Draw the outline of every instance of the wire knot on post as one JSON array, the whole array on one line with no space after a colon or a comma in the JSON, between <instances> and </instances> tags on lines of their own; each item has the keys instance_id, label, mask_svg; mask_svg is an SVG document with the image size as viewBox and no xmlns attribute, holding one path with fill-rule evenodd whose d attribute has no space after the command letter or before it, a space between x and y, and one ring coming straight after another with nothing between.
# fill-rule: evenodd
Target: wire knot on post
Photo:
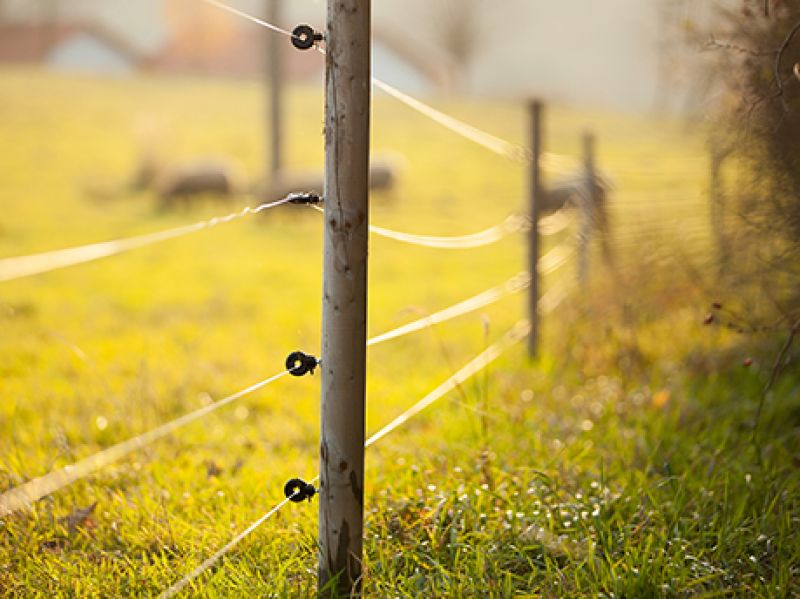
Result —
<instances>
[{"instance_id":1,"label":"wire knot on post","mask_svg":"<svg viewBox=\"0 0 800 599\"><path fill-rule=\"evenodd\" d=\"M285 363L286 367L290 374L299 377L309 373L313 375L314 370L319 363L319 360L315 357L300 351L295 351L288 355Z\"/></svg>"},{"instance_id":2,"label":"wire knot on post","mask_svg":"<svg viewBox=\"0 0 800 599\"><path fill-rule=\"evenodd\" d=\"M317 492L316 488L311 484L304 481L298 478L292 478L284 486L284 495L293 502L298 503L308 499L309 503L313 497Z\"/></svg>"},{"instance_id":3,"label":"wire knot on post","mask_svg":"<svg viewBox=\"0 0 800 599\"><path fill-rule=\"evenodd\" d=\"M304 24L300 24L293 29L292 34L291 41L295 48L302 50L307 50L313 47L315 43L323 41L324 37L322 33L316 32L310 25Z\"/></svg>"},{"instance_id":4,"label":"wire knot on post","mask_svg":"<svg viewBox=\"0 0 800 599\"><path fill-rule=\"evenodd\" d=\"M292 192L286 196L289 203L310 205L314 204L318 204L322 202L322 199L320 195L314 192Z\"/></svg>"}]
</instances>

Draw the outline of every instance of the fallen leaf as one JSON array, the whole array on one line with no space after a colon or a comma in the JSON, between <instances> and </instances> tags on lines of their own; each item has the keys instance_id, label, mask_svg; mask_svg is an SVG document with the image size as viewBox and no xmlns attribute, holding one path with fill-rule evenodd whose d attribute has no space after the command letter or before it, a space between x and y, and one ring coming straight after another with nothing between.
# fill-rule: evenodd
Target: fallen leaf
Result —
<instances>
[{"instance_id":1,"label":"fallen leaf","mask_svg":"<svg viewBox=\"0 0 800 599\"><path fill-rule=\"evenodd\" d=\"M41 543L40 548L44 550L55 552L61 552L67 544L67 540L63 538L54 538L45 541Z\"/></svg>"},{"instance_id":2,"label":"fallen leaf","mask_svg":"<svg viewBox=\"0 0 800 599\"><path fill-rule=\"evenodd\" d=\"M660 409L664 407L670 401L671 395L670 391L666 389L662 389L654 394L651 401L653 407Z\"/></svg>"},{"instance_id":3,"label":"fallen leaf","mask_svg":"<svg viewBox=\"0 0 800 599\"><path fill-rule=\"evenodd\" d=\"M94 528L95 524L91 517L97 506L97 502L96 501L88 507L75 509L72 513L60 520L66 524L69 534L74 534L79 527L90 529Z\"/></svg>"},{"instance_id":4,"label":"fallen leaf","mask_svg":"<svg viewBox=\"0 0 800 599\"><path fill-rule=\"evenodd\" d=\"M211 459L207 459L204 463L207 473L207 478L217 477L223 473L223 469L218 463Z\"/></svg>"}]
</instances>

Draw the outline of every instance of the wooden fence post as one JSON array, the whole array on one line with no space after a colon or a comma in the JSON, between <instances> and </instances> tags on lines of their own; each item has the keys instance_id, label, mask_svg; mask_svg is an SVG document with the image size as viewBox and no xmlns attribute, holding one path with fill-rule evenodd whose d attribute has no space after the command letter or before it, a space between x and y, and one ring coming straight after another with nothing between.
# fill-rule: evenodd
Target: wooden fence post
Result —
<instances>
[{"instance_id":1,"label":"wooden fence post","mask_svg":"<svg viewBox=\"0 0 800 599\"><path fill-rule=\"evenodd\" d=\"M582 187L579 204L581 212L578 239L578 282L584 290L588 282L589 252L592 233L596 220L595 215L597 208L597 202L594 151L594 135L587 131L583 137L584 169Z\"/></svg>"},{"instance_id":2,"label":"wooden fence post","mask_svg":"<svg viewBox=\"0 0 800 599\"><path fill-rule=\"evenodd\" d=\"M322 375L319 531L319 590L332 583L338 596L354 596L360 593L362 565L365 419L365 380L366 362L369 140L371 85L371 0L328 0L326 41L325 188L322 335Z\"/></svg>"},{"instance_id":3,"label":"wooden fence post","mask_svg":"<svg viewBox=\"0 0 800 599\"><path fill-rule=\"evenodd\" d=\"M269 145L269 163L270 185L274 186L282 168L283 114L283 82L282 45L285 40L271 32L267 32L268 45L267 54L267 62L269 85L268 133ZM276 24L281 24L282 18L282 6L283 0L266 0L267 21Z\"/></svg>"},{"instance_id":4,"label":"wooden fence post","mask_svg":"<svg viewBox=\"0 0 800 599\"><path fill-rule=\"evenodd\" d=\"M724 226L725 196L722 181L722 167L728 153L717 140L710 141L710 161L709 198L710 220L715 247L717 254L717 271L719 276L723 275L726 269L728 256L726 235Z\"/></svg>"},{"instance_id":5,"label":"wooden fence post","mask_svg":"<svg viewBox=\"0 0 800 599\"><path fill-rule=\"evenodd\" d=\"M538 269L538 265L540 254L540 241L539 224L544 193L541 174L542 130L542 117L543 107L541 101L531 101L529 105L531 161L529 187L530 217L529 246L529 268L530 280L528 313L531 326L528 341L528 353L531 358L537 356L540 337L539 304L540 294L540 279Z\"/></svg>"}]
</instances>

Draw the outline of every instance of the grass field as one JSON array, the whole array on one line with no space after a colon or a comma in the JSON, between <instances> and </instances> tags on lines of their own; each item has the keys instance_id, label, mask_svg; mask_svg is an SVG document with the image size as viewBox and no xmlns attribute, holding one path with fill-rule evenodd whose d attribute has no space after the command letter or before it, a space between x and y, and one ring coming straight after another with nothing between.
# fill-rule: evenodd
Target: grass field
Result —
<instances>
[{"instance_id":1,"label":"grass field","mask_svg":"<svg viewBox=\"0 0 800 599\"><path fill-rule=\"evenodd\" d=\"M579 157L581 131L591 128L598 138L598 162L613 181L612 210L620 276L614 279L592 255L592 292L576 292L545 321L543 355L530 364L521 346L375 447L367 455L365 594L372 597L596 596L633 597L796 596L800 588L799 483L800 377L795 366L768 395L757 452L750 433L759 396L782 338L737 335L701 323L714 295L708 230L702 134L673 122L548 106L547 150ZM321 220L311 210L282 209L124 255L0 285L0 491L62 466L279 372L290 350L318 351L320 330ZM287 378L0 522L0 594L7 596L121 597L158 595L280 500L285 480L317 474L319 377ZM253 200L244 196L227 205L208 201L189 210L159 211L152 193L126 189L138 161L137 121L159 122L159 145L165 161L218 154L240 160L251 182L263 171L263 91L258 84L186 80L73 78L13 69L0 74L0 256L13 256L163 229L234 210ZM472 234L524 208L525 172L384 97L375 96L373 148L402 155L407 162L396 190L373 198L372 221L378 225L425 234ZM370 259L370 332L380 333L499 284L526 267L524 239L512 236L489 248L447 253L373 238ZM500 336L524 313L525 297L513 295L491 308L369 350L368 431L377 430ZM199 596L308 596L315 587L316 504L288 505L192 588ZM320 90L298 89L291 92L286 162L294 169L319 168L322 162L322 99ZM509 140L524 143L525 113L516 103L447 101L436 106ZM93 513L78 526L69 526L69 514L96 503ZM546 280L546 286L574 277L573 264ZM90 192L116 188L113 199Z\"/></svg>"}]
</instances>

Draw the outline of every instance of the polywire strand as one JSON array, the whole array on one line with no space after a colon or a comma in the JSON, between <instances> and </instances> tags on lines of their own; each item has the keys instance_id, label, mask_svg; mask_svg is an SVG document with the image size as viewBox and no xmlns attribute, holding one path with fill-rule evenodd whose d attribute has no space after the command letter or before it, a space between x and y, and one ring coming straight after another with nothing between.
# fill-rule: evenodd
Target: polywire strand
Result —
<instances>
[{"instance_id":1,"label":"polywire strand","mask_svg":"<svg viewBox=\"0 0 800 599\"><path fill-rule=\"evenodd\" d=\"M436 325L495 303L506 296L517 293L529 288L530 284L530 275L526 272L521 272L500 285L487 290L442 310L372 338L366 343L369 347ZM575 249L568 246L564 242L551 250L541 258L538 270L540 275L550 274L565 264L575 253ZM548 312L555 308L565 296L567 289L561 298L562 292L555 289L540 298L540 311Z\"/></svg>"},{"instance_id":2,"label":"polywire strand","mask_svg":"<svg viewBox=\"0 0 800 599\"><path fill-rule=\"evenodd\" d=\"M625 244L627 242L668 243L676 241L677 239L690 234L709 236L713 236L714 232L709 226L676 230L648 230L616 236L610 236L606 238L615 243Z\"/></svg>"},{"instance_id":3,"label":"polywire strand","mask_svg":"<svg viewBox=\"0 0 800 599\"><path fill-rule=\"evenodd\" d=\"M293 39L296 37L293 33L280 27L228 5L217 0L202 0L206 3L220 9L247 20Z\"/></svg>"},{"instance_id":4,"label":"polywire strand","mask_svg":"<svg viewBox=\"0 0 800 599\"><path fill-rule=\"evenodd\" d=\"M675 255L686 252L707 254L710 247L715 247L715 241L712 235L701 232L696 232L679 235L669 239L651 239L629 240L615 245L619 250L624 263L631 263L639 261L647 256L640 253L643 249L647 254L660 252Z\"/></svg>"},{"instance_id":5,"label":"polywire strand","mask_svg":"<svg viewBox=\"0 0 800 599\"><path fill-rule=\"evenodd\" d=\"M518 162L529 163L531 159L530 152L524 148L481 130L442 112L423 102L405 93L376 77L372 77L372 84L385 93L405 104L409 107L462 137L475 143L497 154Z\"/></svg>"},{"instance_id":6,"label":"polywire strand","mask_svg":"<svg viewBox=\"0 0 800 599\"><path fill-rule=\"evenodd\" d=\"M530 331L530 323L526 320L520 320L497 342L476 357L432 391L393 420L369 437L365 443L365 448L369 447L421 412L450 391L481 370L496 359L507 349L528 335Z\"/></svg>"},{"instance_id":7,"label":"polywire strand","mask_svg":"<svg viewBox=\"0 0 800 599\"><path fill-rule=\"evenodd\" d=\"M21 509L30 507L32 503L65 487L85 477L133 452L158 440L178 429L276 381L287 374L290 370L285 370L224 398L162 425L103 450L75 463L31 480L0 495L0 518Z\"/></svg>"},{"instance_id":8,"label":"polywire strand","mask_svg":"<svg viewBox=\"0 0 800 599\"><path fill-rule=\"evenodd\" d=\"M423 411L449 392L486 367L508 349L530 333L530 324L525 320L521 320L497 342L485 350L424 397L367 439L363 447L367 449ZM292 496L282 500L257 520L179 581L161 594L158 599L169 599L184 589L195 579L211 568L222 558L271 517L291 501ZM319 479L318 475L308 483L315 484Z\"/></svg>"},{"instance_id":9,"label":"polywire strand","mask_svg":"<svg viewBox=\"0 0 800 599\"><path fill-rule=\"evenodd\" d=\"M705 255L709 245L715 245L715 241L711 235L703 232L682 234L672 239L664 240L657 240L643 239L639 241L631 240L617 245L618 248L624 252L628 261L634 261L642 257L638 255L630 255L630 251L643 248L649 250L670 252L672 254L676 254L689 249L696 252L702 250ZM675 247L680 245L680 249Z\"/></svg>"},{"instance_id":10,"label":"polywire strand","mask_svg":"<svg viewBox=\"0 0 800 599\"><path fill-rule=\"evenodd\" d=\"M544 275L552 273L568 262L568 261L576 252L576 248L567 242L563 242L541 257L537 266L537 270L540 275Z\"/></svg>"},{"instance_id":11,"label":"polywire strand","mask_svg":"<svg viewBox=\"0 0 800 599\"><path fill-rule=\"evenodd\" d=\"M656 208L662 210L668 209L685 213L689 213L700 210L707 210L709 205L708 201L703 199L677 200L666 199L664 200L653 200L645 198L641 200L612 200L607 203L608 209L631 210L643 209L650 210Z\"/></svg>"},{"instance_id":12,"label":"polywire strand","mask_svg":"<svg viewBox=\"0 0 800 599\"><path fill-rule=\"evenodd\" d=\"M620 219L615 216L614 221L623 221L622 226L612 228L609 234L613 235L624 234L640 231L648 231L662 229L666 227L685 227L686 225L699 226L710 226L711 217L707 214L703 214L699 213L685 218L660 218L656 216L639 217L628 213L626 219Z\"/></svg>"},{"instance_id":13,"label":"polywire strand","mask_svg":"<svg viewBox=\"0 0 800 599\"><path fill-rule=\"evenodd\" d=\"M548 236L557 234L567 229L576 219L575 214L568 212L562 208L556 212L539 220L539 231L540 235Z\"/></svg>"},{"instance_id":14,"label":"polywire strand","mask_svg":"<svg viewBox=\"0 0 800 599\"><path fill-rule=\"evenodd\" d=\"M235 537L228 543L204 561L191 572L182 578L182 579L159 595L159 599L169 599L182 591L195 579L212 567L223 557L233 549L243 540L292 500L294 494L281 501Z\"/></svg>"},{"instance_id":15,"label":"polywire strand","mask_svg":"<svg viewBox=\"0 0 800 599\"><path fill-rule=\"evenodd\" d=\"M183 236L198 231L210 228L287 203L292 199L287 197L280 200L261 204L253 208L246 207L239 211L220 217L215 217L195 223L158 232L85 245L24 256L4 258L0 259L0 283L47 272L104 258L142 247Z\"/></svg>"},{"instance_id":16,"label":"polywire strand","mask_svg":"<svg viewBox=\"0 0 800 599\"><path fill-rule=\"evenodd\" d=\"M707 205L709 200L707 196L695 190L691 190L683 192L672 189L668 190L642 191L620 188L627 193L623 195L611 196L607 201L608 206L617 206L624 207L637 206L648 207L652 205L663 206L663 205L684 207L695 206L702 206Z\"/></svg>"},{"instance_id":17,"label":"polywire strand","mask_svg":"<svg viewBox=\"0 0 800 599\"><path fill-rule=\"evenodd\" d=\"M627 229L624 231L606 233L605 238L612 240L621 240L652 237L656 238L673 236L678 233L688 231L705 231L712 232L713 228L707 223L695 223L688 226L662 227L647 227L638 229Z\"/></svg>"},{"instance_id":18,"label":"polywire strand","mask_svg":"<svg viewBox=\"0 0 800 599\"><path fill-rule=\"evenodd\" d=\"M532 159L531 151L519 145L509 142L453 117L438 110L416 98L411 96L373 75L371 79L373 85L382 91L456 134L485 148L499 155L520 163L529 164ZM578 162L568 156L550 153L544 153L541 158L541 165L554 171L568 172L573 169ZM265 21L216 0L203 0L206 2L230 13L277 32L294 37L291 33ZM322 47L315 46L316 50L322 54L326 53Z\"/></svg>"},{"instance_id":19,"label":"polywire strand","mask_svg":"<svg viewBox=\"0 0 800 599\"><path fill-rule=\"evenodd\" d=\"M633 221L627 226L619 228L617 231L609 231L609 235L616 235L621 236L635 234L648 234L671 233L688 230L713 229L713 225L710 218L707 216L694 219L672 220L666 220L662 221L654 220L637 222Z\"/></svg>"},{"instance_id":20,"label":"polywire strand","mask_svg":"<svg viewBox=\"0 0 800 599\"><path fill-rule=\"evenodd\" d=\"M125 441L94 454L76 463L33 479L0 495L0 517L21 509L30 507L32 503L73 483L122 458L132 452L156 441L182 427L263 387L287 374L286 370L229 396ZM530 276L526 273L520 273L500 286L490 289L450 307L372 338L367 343L368 347L379 344L455 318L494 303L509 294L518 292L530 286Z\"/></svg>"},{"instance_id":21,"label":"polywire strand","mask_svg":"<svg viewBox=\"0 0 800 599\"><path fill-rule=\"evenodd\" d=\"M566 299L575 283L566 283L562 282L551 289L542 296L539 301L538 310L539 314L544 315L551 313Z\"/></svg>"},{"instance_id":22,"label":"polywire strand","mask_svg":"<svg viewBox=\"0 0 800 599\"><path fill-rule=\"evenodd\" d=\"M635 237L655 236L672 235L687 232L705 231L712 232L714 227L707 216L694 219L666 220L661 221L657 220L653 220L635 225L630 225L620 230L612 231L607 234L608 237L614 239L623 239ZM723 222L723 224L731 224Z\"/></svg>"},{"instance_id":23,"label":"polywire strand","mask_svg":"<svg viewBox=\"0 0 800 599\"><path fill-rule=\"evenodd\" d=\"M497 242L512 233L524 231L529 226L526 218L516 215L511 215L502 224L496 225L480 232L458 236L434 236L413 234L389 229L370 224L369 231L374 234L387 238L413 245L438 249L468 249L487 246ZM317 206L311 206L312 209L324 214L324 209Z\"/></svg>"},{"instance_id":24,"label":"polywire strand","mask_svg":"<svg viewBox=\"0 0 800 599\"><path fill-rule=\"evenodd\" d=\"M677 225L705 223L709 223L712 217L708 214L708 210L689 213L682 217L676 217L674 213L667 215L660 215L651 211L642 211L638 213L634 211L630 210L626 212L618 212L612 213L611 219L611 223L617 231L622 232L634 228L660 227L672 225Z\"/></svg>"},{"instance_id":25,"label":"polywire strand","mask_svg":"<svg viewBox=\"0 0 800 599\"><path fill-rule=\"evenodd\" d=\"M524 290L530 286L530 277L528 273L521 273L507 280L504 284L494 287L442 310L372 338L366 344L370 347L435 325L474 311L494 303L506 296Z\"/></svg>"},{"instance_id":26,"label":"polywire strand","mask_svg":"<svg viewBox=\"0 0 800 599\"><path fill-rule=\"evenodd\" d=\"M103 451L80 462L31 481L0 496L0 514L7 510L14 511L87 475L140 447L160 438L179 427L203 415L202 409ZM241 217L251 212L255 213L288 202L289 197L270 204L262 204L254 209L246 208L240 212L221 217L217 217L188 226L153 234L43 254L7 260L13 261L52 256L51 267L41 270L30 270L25 274L19 274L13 278L84 262L192 232ZM398 233L377 227L376 234L393 235L395 239L426 245L437 247L476 247L497 241L496 227L478 234L451 238L416 236ZM248 19L258 24L291 36L292 34L214 0L204 0L208 3ZM489 304L476 302L469 310L469 304L452 313L459 315ZM541 265L548 272L564 263L569 256L559 257L553 266ZM218 407L240 397L243 392L220 401ZM4 262L0 262L0 281L7 280L2 278ZM26 499L25 488L35 499ZM380 81L383 89L395 89ZM62 254L61 263L55 256ZM495 137L498 142L508 143ZM419 328L408 328L409 332Z\"/></svg>"},{"instance_id":27,"label":"polywire strand","mask_svg":"<svg viewBox=\"0 0 800 599\"><path fill-rule=\"evenodd\" d=\"M415 245L440 249L467 249L487 246L499 241L508 235L509 229L503 225L498 225L478 233L455 237L429 236L418 235L399 232L373 225L370 225L370 232L383 237Z\"/></svg>"},{"instance_id":28,"label":"polywire strand","mask_svg":"<svg viewBox=\"0 0 800 599\"><path fill-rule=\"evenodd\" d=\"M712 248L709 243L698 240L684 239L681 249L675 249L664 247L647 248L647 254L629 254L619 261L619 266L628 269L645 266L649 264L667 265L671 264L690 263L699 266L703 264L711 266L714 256L708 253ZM634 250L639 248L633 247L627 249Z\"/></svg>"},{"instance_id":29,"label":"polywire strand","mask_svg":"<svg viewBox=\"0 0 800 599\"><path fill-rule=\"evenodd\" d=\"M483 147L496 154L522 164L530 164L532 160L532 154L530 150L520 145L509 142L436 109L428 104L401 91L395 87L378 78L373 76L372 81L373 85L385 93L458 135ZM569 173L575 169L579 162L569 156L547 152L540 157L540 162L543 167L558 173Z\"/></svg>"}]
</instances>

